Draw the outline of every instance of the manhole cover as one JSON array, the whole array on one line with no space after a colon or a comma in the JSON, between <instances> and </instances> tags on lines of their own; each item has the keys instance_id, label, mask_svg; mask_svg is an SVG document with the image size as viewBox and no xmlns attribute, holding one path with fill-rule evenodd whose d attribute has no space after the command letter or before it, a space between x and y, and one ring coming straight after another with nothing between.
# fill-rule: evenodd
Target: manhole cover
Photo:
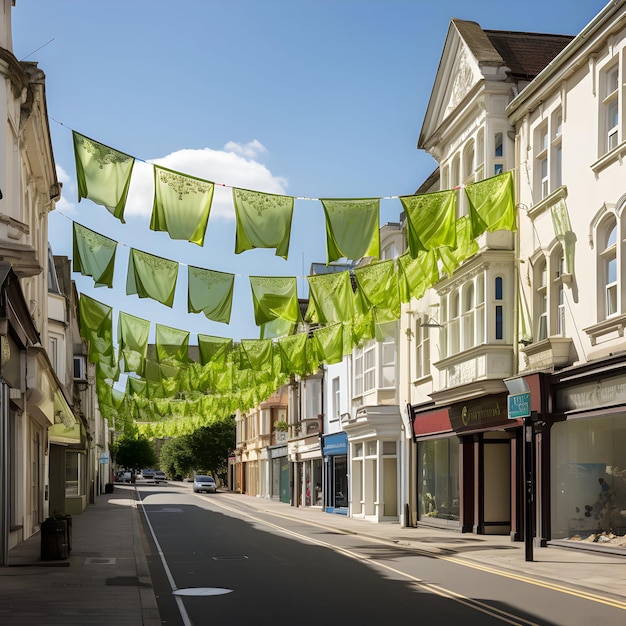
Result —
<instances>
[{"instance_id":1,"label":"manhole cover","mask_svg":"<svg viewBox=\"0 0 626 626\"><path fill-rule=\"evenodd\" d=\"M203 588L192 588L178 589L173 592L173 595L182 596L212 596L228 594L234 590L223 588Z\"/></svg>"}]
</instances>

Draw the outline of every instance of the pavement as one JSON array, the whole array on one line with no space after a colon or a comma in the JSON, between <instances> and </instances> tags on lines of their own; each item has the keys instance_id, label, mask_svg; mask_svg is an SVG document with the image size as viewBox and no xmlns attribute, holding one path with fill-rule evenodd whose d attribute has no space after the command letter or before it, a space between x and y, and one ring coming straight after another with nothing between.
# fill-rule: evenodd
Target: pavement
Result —
<instances>
[{"instance_id":1,"label":"pavement","mask_svg":"<svg viewBox=\"0 0 626 626\"><path fill-rule=\"evenodd\" d=\"M130 485L116 485L114 493L101 495L81 514L72 517L71 553L67 559L44 561L40 559L41 538L38 533L9 551L9 565L0 569L0 624L11 626L27 624L31 626L76 625L157 626L161 621L146 559L147 539L142 529L136 489ZM438 556L461 564L469 568L476 568L559 589L571 587L590 596L607 598L626 609L626 550L621 554L603 552L590 545L573 549L560 544L533 548L533 560L527 562L524 542L512 542L508 536L462 534L456 531L429 527L403 528L396 522L374 523L312 508L297 508L272 500L223 491L217 495L218 503L243 502L252 509L334 530L362 536Z\"/></svg>"}]
</instances>

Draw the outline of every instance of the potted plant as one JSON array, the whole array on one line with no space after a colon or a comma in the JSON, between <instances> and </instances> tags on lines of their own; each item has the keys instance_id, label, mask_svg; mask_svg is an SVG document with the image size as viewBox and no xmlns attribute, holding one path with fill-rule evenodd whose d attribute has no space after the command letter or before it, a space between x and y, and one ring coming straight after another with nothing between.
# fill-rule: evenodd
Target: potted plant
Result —
<instances>
[{"instance_id":1,"label":"potted plant","mask_svg":"<svg viewBox=\"0 0 626 626\"><path fill-rule=\"evenodd\" d=\"M274 425L274 429L277 431L281 431L286 432L288 429L288 422L284 420L277 420Z\"/></svg>"}]
</instances>

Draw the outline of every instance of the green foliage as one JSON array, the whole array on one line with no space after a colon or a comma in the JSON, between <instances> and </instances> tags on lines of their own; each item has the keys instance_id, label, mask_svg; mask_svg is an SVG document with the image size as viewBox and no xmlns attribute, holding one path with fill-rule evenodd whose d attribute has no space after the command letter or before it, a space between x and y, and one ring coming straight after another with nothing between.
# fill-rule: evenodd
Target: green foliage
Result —
<instances>
[{"instance_id":1,"label":"green foliage","mask_svg":"<svg viewBox=\"0 0 626 626\"><path fill-rule=\"evenodd\" d=\"M195 460L190 446L189 435L177 438L167 439L161 448L159 464L160 468L168 476L174 478L182 478L192 473L195 468Z\"/></svg>"},{"instance_id":2,"label":"green foliage","mask_svg":"<svg viewBox=\"0 0 626 626\"><path fill-rule=\"evenodd\" d=\"M152 443L146 436L130 436L124 435L117 440L115 447L115 457L117 465L133 471L144 468L153 467L156 463L156 457Z\"/></svg>"}]
</instances>

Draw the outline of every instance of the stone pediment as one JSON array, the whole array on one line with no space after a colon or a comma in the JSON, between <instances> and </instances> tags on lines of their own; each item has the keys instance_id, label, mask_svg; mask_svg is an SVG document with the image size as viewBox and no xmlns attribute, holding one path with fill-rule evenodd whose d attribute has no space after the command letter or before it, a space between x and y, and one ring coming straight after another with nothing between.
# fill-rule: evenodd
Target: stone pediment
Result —
<instances>
[{"instance_id":1,"label":"stone pediment","mask_svg":"<svg viewBox=\"0 0 626 626\"><path fill-rule=\"evenodd\" d=\"M450 24L418 144L418 148L429 150L433 136L442 125L459 107L464 100L484 78L484 71L487 66L499 67L503 65L502 58L492 45L484 31L477 23L453 19Z\"/></svg>"}]
</instances>

